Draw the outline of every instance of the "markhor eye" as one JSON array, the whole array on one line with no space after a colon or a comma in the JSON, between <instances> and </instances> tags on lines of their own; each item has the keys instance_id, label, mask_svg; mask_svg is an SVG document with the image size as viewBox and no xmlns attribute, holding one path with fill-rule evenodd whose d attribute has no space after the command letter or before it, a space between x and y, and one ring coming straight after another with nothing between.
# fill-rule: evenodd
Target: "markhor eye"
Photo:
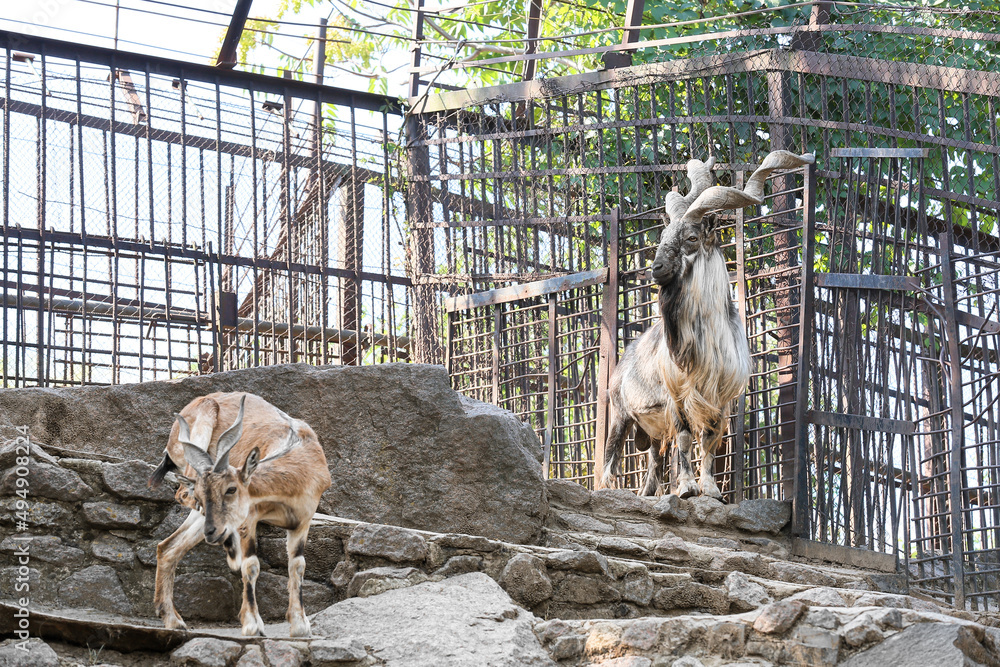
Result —
<instances>
[{"instance_id":1,"label":"markhor eye","mask_svg":"<svg viewBox=\"0 0 1000 667\"><path fill-rule=\"evenodd\" d=\"M233 487L229 487L226 492L226 495L232 495L236 493L237 489L234 485Z\"/></svg>"},{"instance_id":2,"label":"markhor eye","mask_svg":"<svg viewBox=\"0 0 1000 667\"><path fill-rule=\"evenodd\" d=\"M690 242L694 242L698 240L698 236L696 235L691 235L686 239Z\"/></svg>"}]
</instances>

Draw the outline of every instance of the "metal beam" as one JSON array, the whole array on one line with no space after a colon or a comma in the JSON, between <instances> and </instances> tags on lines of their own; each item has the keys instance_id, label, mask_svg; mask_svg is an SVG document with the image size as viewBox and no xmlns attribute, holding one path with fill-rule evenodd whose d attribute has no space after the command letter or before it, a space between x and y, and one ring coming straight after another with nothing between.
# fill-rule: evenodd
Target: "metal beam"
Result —
<instances>
[{"instance_id":1,"label":"metal beam","mask_svg":"<svg viewBox=\"0 0 1000 667\"><path fill-rule=\"evenodd\" d=\"M528 0L527 34L526 39L527 39L525 51L526 54L533 54L537 52L537 41L540 31L540 18L542 6L542 0ZM530 80L534 78L537 67L537 61L528 59L525 63L523 76L524 80Z\"/></svg>"},{"instance_id":2,"label":"metal beam","mask_svg":"<svg viewBox=\"0 0 1000 667\"><path fill-rule=\"evenodd\" d=\"M621 45L626 46L635 44L639 41L640 33L639 27L642 22L645 0L628 0L624 18L624 26ZM602 59L606 69L611 69L632 66L632 54L636 49L629 49L622 51L609 51L603 54Z\"/></svg>"},{"instance_id":3,"label":"metal beam","mask_svg":"<svg viewBox=\"0 0 1000 667\"><path fill-rule=\"evenodd\" d=\"M236 54L248 15L253 0L237 0L229 26L218 56L216 67L227 69L232 69L236 64Z\"/></svg>"},{"instance_id":4,"label":"metal beam","mask_svg":"<svg viewBox=\"0 0 1000 667\"><path fill-rule=\"evenodd\" d=\"M301 81L236 70L223 70L212 66L186 62L131 52L127 52L60 40L25 35L0 29L0 48L46 54L47 59L64 59L70 61L106 66L110 69L129 70L140 72L148 71L152 75L174 78L283 96L287 93L296 97L344 106L352 106L372 111L402 114L403 109L397 98L372 93L335 88L306 81Z\"/></svg>"}]
</instances>

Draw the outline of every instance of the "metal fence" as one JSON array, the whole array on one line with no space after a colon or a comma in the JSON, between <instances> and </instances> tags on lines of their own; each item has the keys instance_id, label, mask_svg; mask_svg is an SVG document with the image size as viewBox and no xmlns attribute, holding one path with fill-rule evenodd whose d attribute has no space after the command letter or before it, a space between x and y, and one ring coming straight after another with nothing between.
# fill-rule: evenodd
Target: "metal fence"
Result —
<instances>
[{"instance_id":1,"label":"metal fence","mask_svg":"<svg viewBox=\"0 0 1000 667\"><path fill-rule=\"evenodd\" d=\"M200 372L296 361L355 364L408 358L409 293L403 252L405 191L397 167L395 139L401 125L401 108L390 98L329 88L288 78L283 80L1 32L3 102L0 141L3 174L2 343L3 386L105 384L169 378Z\"/></svg>"},{"instance_id":2,"label":"metal fence","mask_svg":"<svg viewBox=\"0 0 1000 667\"><path fill-rule=\"evenodd\" d=\"M776 32L748 31L691 45L686 57L589 74L420 96L410 143L411 225L423 231L412 247L419 267L413 279L427 288L417 305L432 312L441 296L447 318L422 320L415 335L444 342L456 389L514 408L535 427L546 446L549 475L593 483L607 421L605 389L615 358L656 316L647 268L660 231L658 207L671 187L687 188L682 172L687 158L716 155L721 183L736 183L772 149L817 152L816 170L773 178L765 206L740 212L723 232L734 288L755 357L751 384L738 406L715 474L729 500L771 496L795 501L795 532L828 543L894 553L919 587L963 607L997 608L1000 365L997 360L1000 178L996 101L1000 76L980 68L976 43L1000 43L996 34L962 28L961 17L947 15L935 28L895 7L897 21L871 40L863 36L882 10L868 9L849 20ZM644 462L630 449L620 485L637 489ZM947 49L946 64L924 65L919 54ZM599 289L587 280L610 268ZM567 348L551 342L564 334L574 342Z\"/></svg>"}]
</instances>

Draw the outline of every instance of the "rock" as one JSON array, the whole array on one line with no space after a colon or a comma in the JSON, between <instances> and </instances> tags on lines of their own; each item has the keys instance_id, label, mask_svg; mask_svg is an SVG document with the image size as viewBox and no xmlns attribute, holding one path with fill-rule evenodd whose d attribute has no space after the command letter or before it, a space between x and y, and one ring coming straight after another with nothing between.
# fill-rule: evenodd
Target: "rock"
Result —
<instances>
[{"instance_id":1,"label":"rock","mask_svg":"<svg viewBox=\"0 0 1000 667\"><path fill-rule=\"evenodd\" d=\"M798 600L810 606L829 607L847 607L848 603L838 591L832 588L826 587L816 587L794 594L786 599L791 600Z\"/></svg>"},{"instance_id":2,"label":"rock","mask_svg":"<svg viewBox=\"0 0 1000 667\"><path fill-rule=\"evenodd\" d=\"M704 667L703 663L697 658L693 656L684 656L672 662L671 667Z\"/></svg>"},{"instance_id":3,"label":"rock","mask_svg":"<svg viewBox=\"0 0 1000 667\"><path fill-rule=\"evenodd\" d=\"M632 540L619 537L602 537L599 542L601 549L613 553L642 558L648 557L648 551L646 547Z\"/></svg>"},{"instance_id":4,"label":"rock","mask_svg":"<svg viewBox=\"0 0 1000 667\"><path fill-rule=\"evenodd\" d=\"M86 521L95 526L108 529L138 527L141 523L141 512L139 507L134 505L122 505L102 501L102 502L83 503L83 514Z\"/></svg>"},{"instance_id":5,"label":"rock","mask_svg":"<svg viewBox=\"0 0 1000 667\"><path fill-rule=\"evenodd\" d=\"M28 544L31 559L35 559L62 567L76 567L82 563L85 553L80 549L62 544L61 538L54 536L32 536ZM0 551L14 551L22 547L26 543L13 537L7 537L0 545Z\"/></svg>"},{"instance_id":6,"label":"rock","mask_svg":"<svg viewBox=\"0 0 1000 667\"><path fill-rule=\"evenodd\" d=\"M772 499L752 499L743 501L730 509L729 514L732 525L740 529L753 532L768 532L776 535L791 520L791 504L786 502Z\"/></svg>"},{"instance_id":7,"label":"rock","mask_svg":"<svg viewBox=\"0 0 1000 667\"><path fill-rule=\"evenodd\" d=\"M875 643L880 641L885 637L873 618L869 615L863 614L844 626L840 633L845 643L852 647L859 647L866 644Z\"/></svg>"},{"instance_id":8,"label":"rock","mask_svg":"<svg viewBox=\"0 0 1000 667\"><path fill-rule=\"evenodd\" d=\"M433 539L434 543L442 547L458 549L466 549L481 552L493 552L501 546L498 542L480 536L457 534L446 534L437 536Z\"/></svg>"},{"instance_id":9,"label":"rock","mask_svg":"<svg viewBox=\"0 0 1000 667\"><path fill-rule=\"evenodd\" d=\"M584 507L590 500L591 494L589 490L581 485L573 481L557 479L547 479L545 483L550 502L555 502L568 507Z\"/></svg>"},{"instance_id":10,"label":"rock","mask_svg":"<svg viewBox=\"0 0 1000 667\"><path fill-rule=\"evenodd\" d=\"M0 667L59 667L59 658L55 651L42 640L34 637L25 641L17 640L11 640L0 645Z\"/></svg>"},{"instance_id":11,"label":"rock","mask_svg":"<svg viewBox=\"0 0 1000 667\"><path fill-rule=\"evenodd\" d=\"M212 638L196 638L185 643L171 654L171 661L181 665L189 665L195 667L225 667L234 661L241 651L242 647L236 642Z\"/></svg>"},{"instance_id":12,"label":"rock","mask_svg":"<svg viewBox=\"0 0 1000 667\"><path fill-rule=\"evenodd\" d=\"M648 568L642 567L634 570L625 576L623 580L622 593L622 598L627 601L643 606L649 605L652 599L655 589L653 581L648 572Z\"/></svg>"},{"instance_id":13,"label":"rock","mask_svg":"<svg viewBox=\"0 0 1000 667\"><path fill-rule=\"evenodd\" d=\"M459 667L488 664L495 667L550 666L555 664L542 647L532 630L535 616L516 607L496 583L483 573L471 573L436 583L430 582L368 598L351 598L332 606L312 617L313 634L332 639L354 638L370 648L374 660L388 667Z\"/></svg>"},{"instance_id":14,"label":"rock","mask_svg":"<svg viewBox=\"0 0 1000 667\"><path fill-rule=\"evenodd\" d=\"M254 644L250 644L245 647L244 651L235 667L268 667L264 660L263 652L260 646Z\"/></svg>"},{"instance_id":15,"label":"rock","mask_svg":"<svg viewBox=\"0 0 1000 667\"><path fill-rule=\"evenodd\" d=\"M563 550L545 555L545 562L547 566L557 570L572 570L583 573L598 574L604 574L610 576L610 572L607 559L603 554L593 551L578 551Z\"/></svg>"},{"instance_id":16,"label":"rock","mask_svg":"<svg viewBox=\"0 0 1000 667\"><path fill-rule=\"evenodd\" d=\"M614 588L600 579L573 574L567 574L555 585L552 599L561 602L570 602L578 604L588 605L606 602L615 602L621 599L621 594Z\"/></svg>"},{"instance_id":17,"label":"rock","mask_svg":"<svg viewBox=\"0 0 1000 667\"><path fill-rule=\"evenodd\" d=\"M207 575L203 573L177 575L175 580L174 593L175 605L183 618L211 621L231 621L237 617L236 613L238 608L233 585L229 578ZM265 608L261 607L262 615Z\"/></svg>"},{"instance_id":18,"label":"rock","mask_svg":"<svg viewBox=\"0 0 1000 667\"><path fill-rule=\"evenodd\" d=\"M0 470L6 470L24 463L24 442L19 440L23 435L9 426L5 424L0 424ZM36 443L30 434L28 438L29 456L29 461L40 461L52 465L59 465L58 461Z\"/></svg>"},{"instance_id":19,"label":"rock","mask_svg":"<svg viewBox=\"0 0 1000 667\"><path fill-rule=\"evenodd\" d=\"M697 582L688 581L677 586L661 589L654 595L653 605L658 608L666 610L681 609L703 609L719 615L729 613L730 602L726 592Z\"/></svg>"},{"instance_id":20,"label":"rock","mask_svg":"<svg viewBox=\"0 0 1000 667\"><path fill-rule=\"evenodd\" d=\"M647 651L656 646L658 641L662 622L654 619L640 619L628 625L625 630L622 636L621 641L622 646L642 651Z\"/></svg>"},{"instance_id":21,"label":"rock","mask_svg":"<svg viewBox=\"0 0 1000 667\"><path fill-rule=\"evenodd\" d=\"M653 557L659 560L674 561L686 561L690 556L690 552L684 540L675 536L669 536L661 539L654 543L653 550Z\"/></svg>"},{"instance_id":22,"label":"rock","mask_svg":"<svg viewBox=\"0 0 1000 667\"><path fill-rule=\"evenodd\" d=\"M287 577L263 570L258 577L256 588L257 599L262 618L266 620L279 620L284 619L287 611L289 598ZM303 579L300 590L302 603L307 615L325 608L334 602L335 597L332 590L321 584L308 579Z\"/></svg>"},{"instance_id":23,"label":"rock","mask_svg":"<svg viewBox=\"0 0 1000 667\"><path fill-rule=\"evenodd\" d=\"M718 656L727 659L735 658L744 654L745 650L747 628L743 623L737 622L722 621L708 627L706 633L708 641L707 647L709 655Z\"/></svg>"},{"instance_id":24,"label":"rock","mask_svg":"<svg viewBox=\"0 0 1000 667\"><path fill-rule=\"evenodd\" d=\"M612 651L617 649L620 644L623 633L623 629L622 624L614 622L602 621L595 621L589 627L589 632L586 639L585 651L590 656L595 656Z\"/></svg>"},{"instance_id":25,"label":"rock","mask_svg":"<svg viewBox=\"0 0 1000 667\"><path fill-rule=\"evenodd\" d=\"M815 568L794 563L774 561L770 564L771 578L791 583L803 584L813 586L824 586L828 587L837 585L836 579Z\"/></svg>"},{"instance_id":26,"label":"rock","mask_svg":"<svg viewBox=\"0 0 1000 667\"><path fill-rule=\"evenodd\" d=\"M652 505L639 497L633 492L625 489L600 489L590 493L590 506L593 512L600 514L636 514L640 515L652 513Z\"/></svg>"},{"instance_id":27,"label":"rock","mask_svg":"<svg viewBox=\"0 0 1000 667\"><path fill-rule=\"evenodd\" d=\"M968 628L958 625L935 623L917 623L868 650L854 655L842 664L846 667L886 667L890 665L933 665L937 667L963 667L969 665L986 663L988 659L984 648Z\"/></svg>"},{"instance_id":28,"label":"rock","mask_svg":"<svg viewBox=\"0 0 1000 667\"><path fill-rule=\"evenodd\" d=\"M483 560L481 556L463 555L450 557L444 565L433 573L434 575L448 577L479 571L481 569Z\"/></svg>"},{"instance_id":29,"label":"rock","mask_svg":"<svg viewBox=\"0 0 1000 667\"><path fill-rule=\"evenodd\" d=\"M613 533L615 529L613 525L592 517L588 515L565 512L554 513L557 523L569 531L596 533Z\"/></svg>"},{"instance_id":30,"label":"rock","mask_svg":"<svg viewBox=\"0 0 1000 667\"><path fill-rule=\"evenodd\" d=\"M56 585L49 571L44 573L37 568L29 566L26 575L21 566L12 565L12 566L0 568L0 597L12 599L16 593L22 593L26 591L17 591L16 586L27 584L31 603L46 603L55 602L57 598Z\"/></svg>"},{"instance_id":31,"label":"rock","mask_svg":"<svg viewBox=\"0 0 1000 667\"><path fill-rule=\"evenodd\" d=\"M528 554L517 554L509 560L500 577L500 583L509 595L517 602L531 608L553 596L553 585L547 573L544 562L536 556Z\"/></svg>"},{"instance_id":32,"label":"rock","mask_svg":"<svg viewBox=\"0 0 1000 667\"><path fill-rule=\"evenodd\" d=\"M733 571L727 576L725 583L733 610L739 613L753 610L771 602L771 598L762 586L749 580L743 572Z\"/></svg>"},{"instance_id":33,"label":"rock","mask_svg":"<svg viewBox=\"0 0 1000 667\"><path fill-rule=\"evenodd\" d=\"M729 538L703 536L697 537L697 544L704 546L715 548L721 548L733 550L738 550L740 547L739 543Z\"/></svg>"},{"instance_id":34,"label":"rock","mask_svg":"<svg viewBox=\"0 0 1000 667\"><path fill-rule=\"evenodd\" d=\"M72 513L57 503L50 503L33 500L29 500L26 510L17 509L17 503L22 500L18 498L6 498L0 501L0 522L10 524L14 523L16 513L24 512L26 514L25 521L29 526L43 526L47 527L65 525Z\"/></svg>"},{"instance_id":35,"label":"rock","mask_svg":"<svg viewBox=\"0 0 1000 667\"><path fill-rule=\"evenodd\" d=\"M836 665L839 657L839 649L840 637L836 633L808 626L800 625L785 643L781 656L784 662L799 665L814 665L819 666Z\"/></svg>"},{"instance_id":36,"label":"rock","mask_svg":"<svg viewBox=\"0 0 1000 667\"><path fill-rule=\"evenodd\" d=\"M765 606L755 620L753 626L754 630L763 634L782 634L792 627L807 607L802 601L781 601L771 603Z\"/></svg>"},{"instance_id":37,"label":"rock","mask_svg":"<svg viewBox=\"0 0 1000 667\"><path fill-rule=\"evenodd\" d=\"M428 581L427 575L415 568L399 568L379 567L359 572L351 579L346 592L347 597L367 597L380 594L387 591L411 586Z\"/></svg>"},{"instance_id":38,"label":"rock","mask_svg":"<svg viewBox=\"0 0 1000 667\"><path fill-rule=\"evenodd\" d=\"M903 574L869 574L864 578L873 590L894 594L905 595L909 595L909 581L907 575Z\"/></svg>"},{"instance_id":39,"label":"rock","mask_svg":"<svg viewBox=\"0 0 1000 667\"><path fill-rule=\"evenodd\" d=\"M634 521L623 521L615 521L615 532L620 535L650 539L655 538L658 534L651 524Z\"/></svg>"},{"instance_id":40,"label":"rock","mask_svg":"<svg viewBox=\"0 0 1000 667\"><path fill-rule=\"evenodd\" d=\"M129 499L137 499L169 502L174 500L174 490L167 484L162 484L155 489L148 486L148 479L156 467L142 461L128 461L120 463L107 463L102 466L102 479L109 490L119 497Z\"/></svg>"},{"instance_id":41,"label":"rock","mask_svg":"<svg viewBox=\"0 0 1000 667\"><path fill-rule=\"evenodd\" d=\"M70 502L86 499L95 495L94 489L84 482L76 472L36 460L32 460L28 466L27 487L31 497L43 497L55 500ZM0 495L13 495L18 488L17 481L20 477L17 467L8 470L0 479Z\"/></svg>"},{"instance_id":42,"label":"rock","mask_svg":"<svg viewBox=\"0 0 1000 667\"><path fill-rule=\"evenodd\" d=\"M564 660L577 657L583 654L586 646L586 637L578 635L576 636L569 636L559 637L554 640L549 648L551 656L556 660Z\"/></svg>"},{"instance_id":43,"label":"rock","mask_svg":"<svg viewBox=\"0 0 1000 667\"><path fill-rule=\"evenodd\" d=\"M717 499L706 496L696 496L688 501L690 505L695 520L699 523L716 526L723 526L727 525L729 518L725 505Z\"/></svg>"},{"instance_id":44,"label":"rock","mask_svg":"<svg viewBox=\"0 0 1000 667\"><path fill-rule=\"evenodd\" d=\"M651 659L640 656L621 656L623 657L613 658L596 663L599 667L651 667L652 663Z\"/></svg>"},{"instance_id":45,"label":"rock","mask_svg":"<svg viewBox=\"0 0 1000 667\"><path fill-rule=\"evenodd\" d=\"M831 630L837 629L840 625L840 621L837 615L829 609L820 607L815 609L809 609L806 615L804 622L816 627Z\"/></svg>"},{"instance_id":46,"label":"rock","mask_svg":"<svg viewBox=\"0 0 1000 667\"><path fill-rule=\"evenodd\" d=\"M193 510L178 504L172 506L166 515L160 522L150 536L152 538L158 542L171 535L188 517Z\"/></svg>"},{"instance_id":47,"label":"rock","mask_svg":"<svg viewBox=\"0 0 1000 667\"><path fill-rule=\"evenodd\" d=\"M350 637L344 637L336 640L315 640L310 643L311 658L310 663L313 667L325 667L326 665L363 660L368 655L365 647L360 640Z\"/></svg>"},{"instance_id":48,"label":"rock","mask_svg":"<svg viewBox=\"0 0 1000 667\"><path fill-rule=\"evenodd\" d=\"M652 513L661 520L682 523L687 521L690 512L684 508L685 503L675 494L668 494L660 498L653 507Z\"/></svg>"},{"instance_id":49,"label":"rock","mask_svg":"<svg viewBox=\"0 0 1000 667\"><path fill-rule=\"evenodd\" d=\"M89 608L111 613L126 615L132 613L132 606L125 594L117 575L111 567L103 565L93 565L71 575L59 585L58 594L61 603L76 609Z\"/></svg>"},{"instance_id":50,"label":"rock","mask_svg":"<svg viewBox=\"0 0 1000 667\"><path fill-rule=\"evenodd\" d=\"M362 524L355 528L345 548L346 552L350 554L379 557L396 562L421 562L427 557L427 543L424 537L411 531L394 526L382 525Z\"/></svg>"},{"instance_id":51,"label":"rock","mask_svg":"<svg viewBox=\"0 0 1000 667\"><path fill-rule=\"evenodd\" d=\"M342 588L349 585L349 584L357 572L357 567L351 560L343 560L337 564L330 576L330 583L337 588Z\"/></svg>"},{"instance_id":52,"label":"rock","mask_svg":"<svg viewBox=\"0 0 1000 667\"><path fill-rule=\"evenodd\" d=\"M906 596L898 595L874 593L865 593L856 599L853 606L861 607L870 606L890 607L906 609L911 607L911 598ZM938 608L934 607L927 611L938 612Z\"/></svg>"},{"instance_id":53,"label":"rock","mask_svg":"<svg viewBox=\"0 0 1000 667\"><path fill-rule=\"evenodd\" d=\"M99 559L113 564L131 567L134 561L135 556L131 546L127 541L112 535L102 535L95 540L91 545L91 549L94 556Z\"/></svg>"},{"instance_id":54,"label":"rock","mask_svg":"<svg viewBox=\"0 0 1000 667\"><path fill-rule=\"evenodd\" d=\"M0 397L0 411L13 423L26 423L35 439L60 447L79 448L82 443L101 443L101 452L126 460L158 464L176 413L195 397L218 391L249 391L313 427L324 448L334 482L321 501L320 512L372 523L390 524L441 532L476 534L515 543L537 543L549 507L540 467L542 447L533 430L505 410L460 396L451 387L447 371L440 366L403 363L358 366L279 365L194 376L177 380L79 388L29 388L5 390Z\"/></svg>"},{"instance_id":55,"label":"rock","mask_svg":"<svg viewBox=\"0 0 1000 667\"><path fill-rule=\"evenodd\" d=\"M267 639L263 640L263 650L270 667L299 667L301 663L301 657L299 651L288 643Z\"/></svg>"}]
</instances>

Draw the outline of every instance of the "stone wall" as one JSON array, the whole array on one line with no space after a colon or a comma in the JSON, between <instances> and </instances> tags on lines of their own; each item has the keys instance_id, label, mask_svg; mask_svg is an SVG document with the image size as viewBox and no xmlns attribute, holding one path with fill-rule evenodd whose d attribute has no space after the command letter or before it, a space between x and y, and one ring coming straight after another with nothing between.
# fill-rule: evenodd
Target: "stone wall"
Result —
<instances>
[{"instance_id":1,"label":"stone wall","mask_svg":"<svg viewBox=\"0 0 1000 667\"><path fill-rule=\"evenodd\" d=\"M320 511L352 519L438 531L472 533L518 543L535 543L540 539L547 506L541 474L541 446L533 431L504 410L464 398L452 390L444 368L404 363L365 367L316 367L298 364L229 372L174 381L105 387L0 390L0 422L28 426L32 440L50 445L53 452L80 451L110 460L159 463L175 414L194 397L217 391L245 391L258 394L289 414L312 425L324 447L334 482L322 499ZM45 499L77 502L90 492L81 489L79 497L51 498L43 481L30 487L39 505L35 513L52 512L52 520L63 514ZM93 463L71 463L83 471L89 464L99 478L102 474ZM155 513L141 518L143 523L163 518ZM145 499L136 491L121 500Z\"/></svg>"}]
</instances>

